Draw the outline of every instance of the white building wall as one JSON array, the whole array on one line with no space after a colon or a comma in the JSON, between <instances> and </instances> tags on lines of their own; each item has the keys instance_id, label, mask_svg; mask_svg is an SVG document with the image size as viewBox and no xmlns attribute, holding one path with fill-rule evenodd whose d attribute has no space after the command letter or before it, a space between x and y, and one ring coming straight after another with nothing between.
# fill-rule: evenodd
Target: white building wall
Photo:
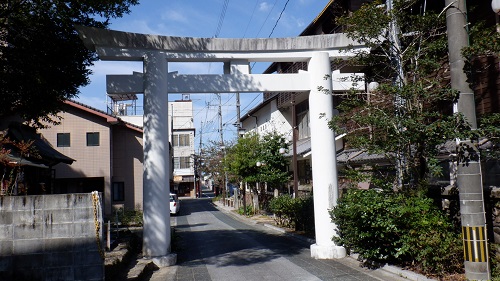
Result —
<instances>
[{"instance_id":1,"label":"white building wall","mask_svg":"<svg viewBox=\"0 0 500 281\"><path fill-rule=\"evenodd\" d=\"M242 128L246 134L255 132L261 136L269 133L276 132L286 137L291 134L292 127L291 124L292 117L291 112L291 108L284 111L280 111L277 107L277 103L276 100L272 100L257 111L249 115L242 123Z\"/></svg>"}]
</instances>

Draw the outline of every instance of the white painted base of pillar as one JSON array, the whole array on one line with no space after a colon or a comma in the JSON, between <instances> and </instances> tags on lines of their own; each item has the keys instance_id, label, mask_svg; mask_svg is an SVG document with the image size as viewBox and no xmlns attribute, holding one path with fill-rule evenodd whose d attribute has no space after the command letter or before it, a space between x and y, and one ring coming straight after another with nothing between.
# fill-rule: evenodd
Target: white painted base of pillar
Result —
<instances>
[{"instance_id":1,"label":"white painted base of pillar","mask_svg":"<svg viewBox=\"0 0 500 281\"><path fill-rule=\"evenodd\" d=\"M169 254L165 255L167 256L156 257L152 257L151 259L155 265L161 268L175 265L177 261L177 254L173 253Z\"/></svg>"},{"instance_id":2,"label":"white painted base of pillar","mask_svg":"<svg viewBox=\"0 0 500 281\"><path fill-rule=\"evenodd\" d=\"M323 245L313 244L310 246L311 256L312 258L317 259L338 259L346 257L346 251L344 247L335 245L334 244L330 245Z\"/></svg>"}]
</instances>

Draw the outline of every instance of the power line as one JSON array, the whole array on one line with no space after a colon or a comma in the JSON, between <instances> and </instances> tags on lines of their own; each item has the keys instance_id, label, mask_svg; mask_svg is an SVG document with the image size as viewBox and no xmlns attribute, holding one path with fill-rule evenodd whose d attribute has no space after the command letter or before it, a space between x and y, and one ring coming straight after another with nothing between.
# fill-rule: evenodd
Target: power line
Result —
<instances>
[{"instance_id":1,"label":"power line","mask_svg":"<svg viewBox=\"0 0 500 281\"><path fill-rule=\"evenodd\" d=\"M286 8L288 3L289 3L289 0L287 0L277 20L273 28L272 29L271 33L269 34L269 38L270 38L274 31L278 23L282 16L282 15L284 12Z\"/></svg>"},{"instance_id":2,"label":"power line","mask_svg":"<svg viewBox=\"0 0 500 281\"><path fill-rule=\"evenodd\" d=\"M219 34L223 24L223 20L224 21L227 9L229 0L225 0L223 4L223 5L219 19L214 38L218 38Z\"/></svg>"},{"instance_id":3,"label":"power line","mask_svg":"<svg viewBox=\"0 0 500 281\"><path fill-rule=\"evenodd\" d=\"M256 0L251 16L249 21L246 27L242 38L245 38L246 34L247 31L253 18L256 8L258 4L259 0Z\"/></svg>"},{"instance_id":4,"label":"power line","mask_svg":"<svg viewBox=\"0 0 500 281\"><path fill-rule=\"evenodd\" d=\"M272 12L277 2L277 0L276 0L273 5L273 6L267 16L260 28L256 36L257 37L267 21L267 20Z\"/></svg>"}]
</instances>

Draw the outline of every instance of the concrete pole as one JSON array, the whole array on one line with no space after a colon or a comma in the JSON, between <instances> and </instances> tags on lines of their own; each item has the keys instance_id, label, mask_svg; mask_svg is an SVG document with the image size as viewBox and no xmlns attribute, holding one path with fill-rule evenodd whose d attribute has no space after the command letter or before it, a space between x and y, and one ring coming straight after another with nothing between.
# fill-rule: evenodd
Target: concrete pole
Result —
<instances>
[{"instance_id":1,"label":"concrete pole","mask_svg":"<svg viewBox=\"0 0 500 281\"><path fill-rule=\"evenodd\" d=\"M316 244L311 245L311 257L318 259L325 259L342 258L346 256L346 252L345 248L338 246L333 243L332 238L336 233L336 225L331 221L329 212L337 203L338 196L337 173L335 139L335 134L328 126L327 122L333 117L333 96L330 94L332 89L332 84L330 62L328 53L324 52L315 52L309 62L308 71L310 73L311 89L309 99L311 138L312 162L314 207L315 221L315 232ZM328 95L317 89L320 86L329 91ZM324 114L323 119L319 116Z\"/></svg>"},{"instance_id":2,"label":"concrete pole","mask_svg":"<svg viewBox=\"0 0 500 281\"><path fill-rule=\"evenodd\" d=\"M298 193L298 170L297 149L297 128L295 94L292 94L292 157L293 179L293 186L294 198L298 198L299 194Z\"/></svg>"},{"instance_id":3,"label":"concrete pole","mask_svg":"<svg viewBox=\"0 0 500 281\"><path fill-rule=\"evenodd\" d=\"M459 160L457 170L457 186L459 190L459 194L461 218L464 247L464 262L466 278L469 280L490 280L490 272L488 258L487 232L480 161L478 151L474 151L472 156L478 156L476 161L474 157L469 161ZM458 103L454 104L454 112L463 114L473 129L477 129L475 110L474 94L467 82L467 78L463 70L464 66L464 60L461 54L461 48L468 46L468 35L466 30L467 22L466 17L467 13L464 0L445 0L445 4L448 8L446 12L451 84L452 88L460 92ZM470 140L458 140L458 143L466 144L470 144Z\"/></svg>"},{"instance_id":4,"label":"concrete pole","mask_svg":"<svg viewBox=\"0 0 500 281\"><path fill-rule=\"evenodd\" d=\"M144 225L143 230L143 253L144 257L152 259L155 264L160 267L176 264L176 254L170 254L171 248L170 217L168 198L170 187L169 175L170 165L170 159L168 139L168 96L166 92L167 86L167 61L161 52L155 51L145 54L144 61L144 135L143 141L144 159L143 192Z\"/></svg>"}]
</instances>

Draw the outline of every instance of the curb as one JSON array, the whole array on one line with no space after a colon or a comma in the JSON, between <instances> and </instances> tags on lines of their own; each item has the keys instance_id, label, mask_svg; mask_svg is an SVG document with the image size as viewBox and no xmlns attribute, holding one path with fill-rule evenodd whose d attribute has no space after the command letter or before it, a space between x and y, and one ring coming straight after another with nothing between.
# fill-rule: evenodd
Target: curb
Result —
<instances>
[{"instance_id":1,"label":"curb","mask_svg":"<svg viewBox=\"0 0 500 281\"><path fill-rule=\"evenodd\" d=\"M390 265L386 265L381 268L383 270L391 273L408 279L408 280L419 281L434 281L437 279L430 279L423 275L410 271L401 269L401 268L394 266Z\"/></svg>"}]
</instances>

